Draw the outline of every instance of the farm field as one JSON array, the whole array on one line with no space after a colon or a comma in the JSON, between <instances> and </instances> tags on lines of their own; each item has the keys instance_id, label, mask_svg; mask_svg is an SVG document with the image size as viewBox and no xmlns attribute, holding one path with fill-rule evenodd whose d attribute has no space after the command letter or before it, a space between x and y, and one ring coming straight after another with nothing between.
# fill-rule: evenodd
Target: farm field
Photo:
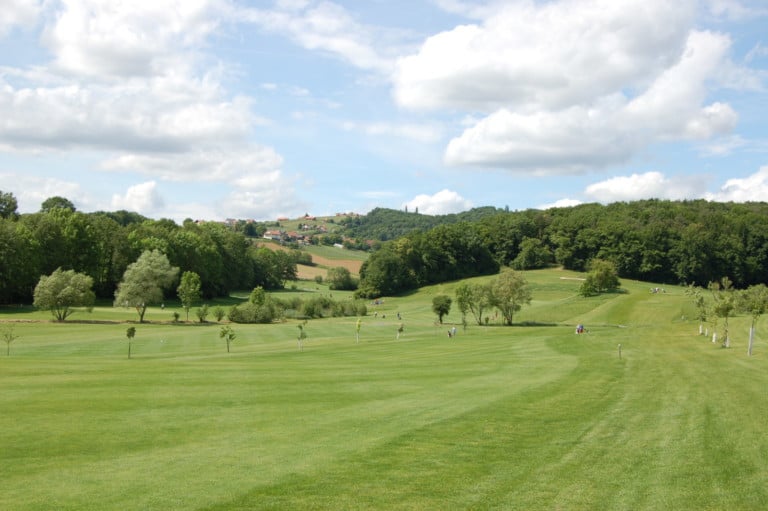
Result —
<instances>
[{"instance_id":1,"label":"farm field","mask_svg":"<svg viewBox=\"0 0 768 511\"><path fill-rule=\"evenodd\" d=\"M349 250L336 247L320 246L309 245L302 247L302 251L309 253L312 258L312 266L301 264L297 264L297 275L299 279L306 280L312 280L319 276L325 278L329 269L336 267L343 267L350 271L351 274L358 276L363 262L367 259L368 254L364 252L353 250ZM290 250L272 242L259 242L259 246L266 247L273 250Z\"/></svg>"},{"instance_id":2,"label":"farm field","mask_svg":"<svg viewBox=\"0 0 768 511\"><path fill-rule=\"evenodd\" d=\"M1 308L0 329L12 325L18 337L0 357L0 460L3 471L0 510L178 510L331 509L682 510L756 510L768 507L768 444L764 424L768 405L768 319L759 320L753 357L746 356L749 317L731 319L732 347L724 350L699 334L690 300L679 287L667 287L664 293L649 293L650 284L622 280L625 292L586 299L577 296L579 274L558 270L526 272L534 300L515 316L515 327L463 325L456 304L440 326L430 308L433 295L453 293L456 282L430 287L368 307L356 342L356 317L309 320L303 352L297 348L297 321L268 325L231 325L237 336L229 353L219 336L220 324L169 323L174 304L148 311L148 324L135 324L133 311L98 306L92 314L78 313L65 324L49 323L47 312ZM137 327L129 360L126 328ZM587 334L574 335L577 322L587 326ZM456 338L446 337L451 326L459 327ZM406 330L396 339L401 320Z\"/></svg>"}]
</instances>

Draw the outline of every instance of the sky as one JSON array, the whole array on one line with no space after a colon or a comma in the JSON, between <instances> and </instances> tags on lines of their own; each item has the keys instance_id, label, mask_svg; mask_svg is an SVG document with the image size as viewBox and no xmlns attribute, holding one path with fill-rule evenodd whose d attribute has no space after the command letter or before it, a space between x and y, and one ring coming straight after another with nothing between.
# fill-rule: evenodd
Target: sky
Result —
<instances>
[{"instance_id":1,"label":"sky","mask_svg":"<svg viewBox=\"0 0 768 511\"><path fill-rule=\"evenodd\" d=\"M47 197L64 196L83 212L129 210L153 218L220 220L231 218L267 221L282 217L368 212L376 206L442 215L487 206L517 210L656 198L744 202L768 200L768 0L272 0L0 0L0 191L14 193L21 213L36 212Z\"/></svg>"}]
</instances>

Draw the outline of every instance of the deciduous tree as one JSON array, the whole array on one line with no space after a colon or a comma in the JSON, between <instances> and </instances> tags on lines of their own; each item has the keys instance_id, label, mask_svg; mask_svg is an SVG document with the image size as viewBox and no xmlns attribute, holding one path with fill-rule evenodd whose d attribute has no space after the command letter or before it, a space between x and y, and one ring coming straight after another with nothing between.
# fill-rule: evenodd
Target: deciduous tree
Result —
<instances>
[{"instance_id":1,"label":"deciduous tree","mask_svg":"<svg viewBox=\"0 0 768 511\"><path fill-rule=\"evenodd\" d=\"M20 336L15 334L13 325L9 325L3 329L2 337L7 346L7 356L10 356L10 344Z\"/></svg>"},{"instance_id":2,"label":"deciduous tree","mask_svg":"<svg viewBox=\"0 0 768 511\"><path fill-rule=\"evenodd\" d=\"M230 345L234 340L236 338L236 334L232 327L228 325L221 327L219 334L220 338L226 341L227 351L229 354L230 350Z\"/></svg>"},{"instance_id":3,"label":"deciduous tree","mask_svg":"<svg viewBox=\"0 0 768 511\"><path fill-rule=\"evenodd\" d=\"M709 307L708 305L702 289L699 287L690 285L686 290L686 294L692 298L696 312L696 318L699 322L699 335L703 335L703 324L707 321L709 312Z\"/></svg>"},{"instance_id":4,"label":"deciduous tree","mask_svg":"<svg viewBox=\"0 0 768 511\"><path fill-rule=\"evenodd\" d=\"M131 348L132 340L135 338L136 328L132 326L127 328L126 332L126 336L128 340L128 357L130 360L131 356Z\"/></svg>"},{"instance_id":5,"label":"deciduous tree","mask_svg":"<svg viewBox=\"0 0 768 511\"><path fill-rule=\"evenodd\" d=\"M34 306L40 308L49 310L57 321L63 321L75 311L74 307L91 307L95 300L95 295L92 289L93 279L89 276L70 270L63 270L59 268L50 275L41 277L34 291Z\"/></svg>"},{"instance_id":6,"label":"deciduous tree","mask_svg":"<svg viewBox=\"0 0 768 511\"><path fill-rule=\"evenodd\" d=\"M204 304L196 310L196 314L198 318L200 323L205 323L208 315L209 313L209 308L208 304Z\"/></svg>"},{"instance_id":7,"label":"deciduous tree","mask_svg":"<svg viewBox=\"0 0 768 511\"><path fill-rule=\"evenodd\" d=\"M189 311L196 301L200 300L201 296L201 281L200 277L196 272L187 271L182 274L180 283L177 289L177 293L184 309L186 313L186 320L189 321Z\"/></svg>"},{"instance_id":8,"label":"deciduous tree","mask_svg":"<svg viewBox=\"0 0 768 511\"><path fill-rule=\"evenodd\" d=\"M498 277L491 283L491 301L492 305L498 308L501 313L506 325L512 325L514 314L520 310L523 305L531 303L531 292L525 279L522 274L511 269L504 269Z\"/></svg>"},{"instance_id":9,"label":"deciduous tree","mask_svg":"<svg viewBox=\"0 0 768 511\"><path fill-rule=\"evenodd\" d=\"M482 325L483 317L483 313L491 307L491 291L490 284L484 283L474 283L462 282L456 288L455 292L458 306L463 315L470 311L478 325Z\"/></svg>"},{"instance_id":10,"label":"deciduous tree","mask_svg":"<svg viewBox=\"0 0 768 511\"><path fill-rule=\"evenodd\" d=\"M114 306L134 307L139 315L139 323L143 322L147 306L161 302L163 298L163 290L169 288L174 282L180 270L176 267L172 267L164 254L157 250L143 252L137 261L128 266L115 293Z\"/></svg>"},{"instance_id":11,"label":"deciduous tree","mask_svg":"<svg viewBox=\"0 0 768 511\"><path fill-rule=\"evenodd\" d=\"M729 319L732 315L736 307L736 297L731 281L728 277L724 277L719 281L710 282L708 286L713 298L712 311L715 316L724 320L723 347L730 347L729 328Z\"/></svg>"},{"instance_id":12,"label":"deciduous tree","mask_svg":"<svg viewBox=\"0 0 768 511\"><path fill-rule=\"evenodd\" d=\"M74 212L76 209L73 203L68 199L64 197L60 196L54 196L45 200L41 205L41 212L49 212L54 209L59 208L64 209L68 209Z\"/></svg>"},{"instance_id":13,"label":"deciduous tree","mask_svg":"<svg viewBox=\"0 0 768 511\"><path fill-rule=\"evenodd\" d=\"M449 314L452 303L452 299L447 295L441 294L433 297L432 304L432 309L435 314L437 314L440 325L443 323L443 317L448 314Z\"/></svg>"},{"instance_id":14,"label":"deciduous tree","mask_svg":"<svg viewBox=\"0 0 768 511\"><path fill-rule=\"evenodd\" d=\"M0 218L15 219L18 215L17 209L18 205L17 201L13 193L0 191Z\"/></svg>"},{"instance_id":15,"label":"deciduous tree","mask_svg":"<svg viewBox=\"0 0 768 511\"><path fill-rule=\"evenodd\" d=\"M593 259L589 265L589 272L584 282L580 288L580 293L583 297L617 290L621 286L615 266L612 262L600 259Z\"/></svg>"},{"instance_id":16,"label":"deciduous tree","mask_svg":"<svg viewBox=\"0 0 768 511\"><path fill-rule=\"evenodd\" d=\"M333 267L328 270L326 280L331 290L356 290L357 284L353 278L351 273L346 267Z\"/></svg>"},{"instance_id":17,"label":"deciduous tree","mask_svg":"<svg viewBox=\"0 0 768 511\"><path fill-rule=\"evenodd\" d=\"M761 316L768 311L768 287L764 284L756 284L740 292L738 301L739 309L749 314L751 318L751 322L749 334L748 355L752 356L752 351L754 340L756 323Z\"/></svg>"}]
</instances>

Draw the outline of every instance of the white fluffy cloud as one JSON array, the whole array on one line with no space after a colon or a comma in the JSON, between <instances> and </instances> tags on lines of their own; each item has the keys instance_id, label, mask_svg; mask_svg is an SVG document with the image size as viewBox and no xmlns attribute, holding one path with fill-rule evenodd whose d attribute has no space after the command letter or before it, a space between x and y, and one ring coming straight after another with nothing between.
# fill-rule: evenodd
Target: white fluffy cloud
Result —
<instances>
[{"instance_id":1,"label":"white fluffy cloud","mask_svg":"<svg viewBox=\"0 0 768 511\"><path fill-rule=\"evenodd\" d=\"M18 26L25 27L31 25L37 20L40 10L40 2L35 0L5 0L0 9L0 36L3 36Z\"/></svg>"},{"instance_id":2,"label":"white fluffy cloud","mask_svg":"<svg viewBox=\"0 0 768 511\"><path fill-rule=\"evenodd\" d=\"M510 171L544 175L580 173L626 162L647 146L660 141L707 138L730 133L739 118L731 106L722 102L707 103L709 88L723 68L735 69L728 59L730 40L726 35L692 29L697 8L695 1L635 0L620 2L609 0L562 0L544 3L520 2L509 4L477 24L463 25L428 38L416 54L400 59L394 78L394 96L401 106L420 110L451 109L471 112L478 119L448 143L445 153L446 164L502 167Z\"/></svg>"},{"instance_id":3,"label":"white fluffy cloud","mask_svg":"<svg viewBox=\"0 0 768 511\"><path fill-rule=\"evenodd\" d=\"M218 149L208 148L197 151L191 150L183 154L145 153L127 153L103 162L102 166L104 170L137 172L169 181L205 181L234 182L246 176L255 181L261 181L265 177L279 171L283 162L282 157L269 147L250 145L244 145L240 147ZM273 179L266 179L262 182L269 182Z\"/></svg>"},{"instance_id":4,"label":"white fluffy cloud","mask_svg":"<svg viewBox=\"0 0 768 511\"><path fill-rule=\"evenodd\" d=\"M395 76L395 97L401 105L413 108L456 108L489 112L501 107L520 109L557 108L589 102L594 98L613 93L623 87L641 85L676 61L686 42L687 32L695 13L693 1L686 0L672 4L664 0L631 0L619 3L612 0L563 0L538 4L527 2L510 3L480 24L463 25L428 38L417 54L400 59Z\"/></svg>"},{"instance_id":5,"label":"white fluffy cloud","mask_svg":"<svg viewBox=\"0 0 768 511\"><path fill-rule=\"evenodd\" d=\"M153 76L163 74L169 69L190 66L189 52L181 56L180 51L193 50L203 43L206 37L216 28L223 2L215 0L139 0L128 2L106 2L99 0L63 0L54 22L47 27L43 36L43 41L55 56L55 66L66 72L102 80L108 77Z\"/></svg>"},{"instance_id":6,"label":"white fluffy cloud","mask_svg":"<svg viewBox=\"0 0 768 511\"><path fill-rule=\"evenodd\" d=\"M735 178L727 180L725 184L717 192L707 194L706 197L709 200L724 202L738 202L765 201L768 196L768 166L763 166L755 173L745 178Z\"/></svg>"},{"instance_id":7,"label":"white fluffy cloud","mask_svg":"<svg viewBox=\"0 0 768 511\"><path fill-rule=\"evenodd\" d=\"M587 197L598 202L607 203L618 201L628 201L653 198L676 200L698 198L704 195L707 183L703 177L667 177L659 172L652 171L640 174L633 174L629 176L617 176L588 186L584 192Z\"/></svg>"},{"instance_id":8,"label":"white fluffy cloud","mask_svg":"<svg viewBox=\"0 0 768 511\"><path fill-rule=\"evenodd\" d=\"M76 208L81 209L95 205L90 203L79 184L61 179L35 176L25 172L0 172L0 190L13 192L18 201L19 213L30 213L39 211L42 204L46 199L55 196L63 196L72 201Z\"/></svg>"},{"instance_id":9,"label":"white fluffy cloud","mask_svg":"<svg viewBox=\"0 0 768 511\"><path fill-rule=\"evenodd\" d=\"M362 25L357 21L341 6L333 2L299 1L278 1L274 9L243 9L238 15L240 19L254 23L266 30L284 34L297 44L307 49L326 53L341 59L359 68L379 72L388 72L392 68L393 60L380 54L374 46L373 32L377 29Z\"/></svg>"},{"instance_id":10,"label":"white fluffy cloud","mask_svg":"<svg viewBox=\"0 0 768 511\"><path fill-rule=\"evenodd\" d=\"M134 211L146 216L150 216L162 210L165 204L163 199L157 189L157 183L154 181L150 181L129 187L124 195L113 195L111 202L111 208L118 210L123 210Z\"/></svg>"},{"instance_id":11,"label":"white fluffy cloud","mask_svg":"<svg viewBox=\"0 0 768 511\"><path fill-rule=\"evenodd\" d=\"M220 182L238 187L234 195L256 199L233 201L246 216L257 216L263 197L281 197L290 202L291 187L286 187L280 168L284 159L273 149L251 141L254 127L267 122L253 112L253 98L228 92L222 84L226 73L221 63L205 53L207 40L225 20L231 19L233 9L227 0L143 0L135 2L103 2L99 0L65 0L43 4L18 2L19 11L13 16L0 12L0 36L4 29L36 17L39 4L47 10L41 40L52 56L48 64L27 68L3 68L0 74L0 152L30 152L95 150L104 157L97 169L150 175L153 179L112 197L112 207L159 215L166 206L159 193L159 181L187 182L194 181Z\"/></svg>"},{"instance_id":12,"label":"white fluffy cloud","mask_svg":"<svg viewBox=\"0 0 768 511\"><path fill-rule=\"evenodd\" d=\"M65 149L81 147L111 150L183 152L199 146L244 139L260 119L251 112L251 100L242 96L229 96L220 84L217 67L209 65L205 71L198 71L199 48L217 25L217 13L224 10L219 0L143 0L139 2L103 2L99 0L64 0L46 5L49 11L42 39L51 52L52 60L48 65L25 69L4 69L0 77L0 137L5 151L20 148L44 148Z\"/></svg>"},{"instance_id":13,"label":"white fluffy cloud","mask_svg":"<svg viewBox=\"0 0 768 511\"><path fill-rule=\"evenodd\" d=\"M410 211L417 211L422 214L435 215L439 215L462 212L472 208L472 202L460 196L457 192L446 189L444 189L432 195L422 194L418 195L403 205Z\"/></svg>"},{"instance_id":14,"label":"white fluffy cloud","mask_svg":"<svg viewBox=\"0 0 768 511\"><path fill-rule=\"evenodd\" d=\"M70 84L62 85L14 87L0 77L0 137L4 149L46 147L60 149L82 147L112 150L136 150L180 152L218 141L238 140L246 136L255 120L250 113L248 99L237 97L230 99L219 97L204 86L196 87L193 82L183 82L185 94L179 89L170 96L166 89L167 85L156 81L108 86Z\"/></svg>"}]
</instances>

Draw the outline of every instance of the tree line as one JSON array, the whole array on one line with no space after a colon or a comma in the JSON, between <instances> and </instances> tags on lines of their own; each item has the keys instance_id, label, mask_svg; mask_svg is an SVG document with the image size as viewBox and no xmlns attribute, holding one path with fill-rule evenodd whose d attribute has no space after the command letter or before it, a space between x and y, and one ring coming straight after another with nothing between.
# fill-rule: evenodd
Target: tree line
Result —
<instances>
[{"instance_id":1,"label":"tree line","mask_svg":"<svg viewBox=\"0 0 768 511\"><path fill-rule=\"evenodd\" d=\"M368 297L400 293L429 284L481 275L495 274L503 267L525 270L557 265L576 271L586 271L595 260L611 263L620 277L660 283L702 285L728 277L736 288L744 288L763 282L768 271L768 203L719 203L702 200L686 201L645 200L627 203L591 204L544 210L513 211L481 209L475 213L476 221L459 220L454 216L446 218L446 222L425 230L403 227L404 219L425 216L402 212L377 213L376 219L392 216L400 219L400 228L408 232L399 238L379 243L361 269L359 295ZM366 223L364 219L355 219L358 231Z\"/></svg>"},{"instance_id":2,"label":"tree line","mask_svg":"<svg viewBox=\"0 0 768 511\"><path fill-rule=\"evenodd\" d=\"M293 251L276 251L257 246L245 235L217 222L196 223L189 219L180 225L169 219L153 220L127 211L85 213L77 211L70 201L59 197L47 200L38 213L18 214L13 194L0 192L0 304L31 303L34 291L41 277L50 275L58 269L72 271L91 277L96 298L112 299L127 268L144 252L156 250L166 255L171 265L180 269L179 276L188 271L199 275L202 297L209 298L227 295L236 289L251 289L258 286L268 289L282 288L285 282L297 278L296 255Z\"/></svg>"},{"instance_id":3,"label":"tree line","mask_svg":"<svg viewBox=\"0 0 768 511\"><path fill-rule=\"evenodd\" d=\"M585 272L597 260L610 263L620 277L661 283L705 285L727 276L737 289L764 282L768 269L768 203L719 203L702 200L686 201L645 200L627 203L585 204L573 207L518 211L485 207L454 215L434 216L377 208L367 215L344 220L341 235L357 244L375 247L361 269L358 296L367 298L396 294L430 284L495 273L505 266L522 271L556 265L572 270ZM216 222L197 223L187 219L181 226L168 219L152 220L127 211L84 213L77 211L69 200L59 197L46 200L38 213L18 215L14 195L0 191L0 303L29 302L39 278L61 268L91 276L97 298L112 298L125 269L146 250L160 250L181 273L191 271L200 275L203 298L223 296L236 289L277 289L296 276L296 264L304 253L297 251L276 251L256 247L240 226L237 230ZM379 232L379 240L353 238Z\"/></svg>"}]
</instances>

